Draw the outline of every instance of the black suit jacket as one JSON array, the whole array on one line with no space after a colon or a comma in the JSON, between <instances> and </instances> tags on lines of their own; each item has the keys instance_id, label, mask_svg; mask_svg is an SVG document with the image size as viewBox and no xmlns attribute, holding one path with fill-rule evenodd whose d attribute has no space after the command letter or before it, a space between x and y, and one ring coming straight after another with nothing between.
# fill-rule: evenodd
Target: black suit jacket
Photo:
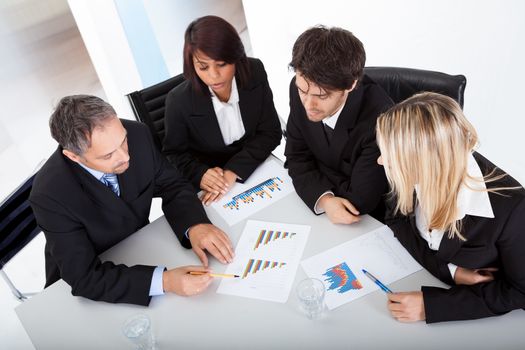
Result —
<instances>
[{"instance_id":1,"label":"black suit jacket","mask_svg":"<svg viewBox=\"0 0 525 350\"><path fill-rule=\"evenodd\" d=\"M175 165L191 181L195 188L199 190L200 180L207 169L217 166L233 171L240 177L242 181L247 179L256 168L260 164L268 157L273 149L280 143L281 135L280 123L273 102L273 97L262 62L258 59L248 58L252 76L245 86L240 86L238 81L239 105L246 134L239 140L227 146L224 143L212 102L211 97L195 92L190 82L186 81L173 89L168 95L166 100L165 123L165 136L163 144L163 152L171 163Z\"/></svg>"},{"instance_id":2,"label":"black suit jacket","mask_svg":"<svg viewBox=\"0 0 525 350\"><path fill-rule=\"evenodd\" d=\"M130 235L148 223L151 202L153 197L162 197L163 203L162 208L171 227L186 248L191 246L184 233L190 226L199 223L209 223L202 206L189 183L161 155L155 146L148 128L143 124L131 121L121 120L127 132L130 161L128 170L118 176L121 196L116 196L112 191L79 165L64 156L60 147L48 160L39 172L34 182L30 197L30 202L39 225L45 233L46 241L45 251L47 286L61 278L72 286L72 294L96 300L148 305L150 300L149 293L154 266L137 265L129 267L108 262L101 262L98 255Z\"/></svg>"},{"instance_id":3,"label":"black suit jacket","mask_svg":"<svg viewBox=\"0 0 525 350\"><path fill-rule=\"evenodd\" d=\"M286 164L298 194L313 211L316 202L323 193L330 190L336 195L347 199L363 214L371 213L379 206L383 207L382 196L387 191L387 183L383 167L376 163L380 153L375 140L375 125L377 117L393 104L391 100L383 89L365 75L357 88L349 94L338 120L330 143L326 140L322 122L313 122L308 119L293 78L290 84L290 115L287 123ZM383 221L383 215L378 213L377 218Z\"/></svg>"},{"instance_id":4,"label":"black suit jacket","mask_svg":"<svg viewBox=\"0 0 525 350\"><path fill-rule=\"evenodd\" d=\"M502 314L515 309L525 308L525 191L521 188L513 190L502 190L500 195L488 192L495 218L487 218L466 215L462 222L461 232L467 241L448 238L448 232L444 235L438 251L431 250L426 242L419 234L415 221L415 215L404 216L392 214L393 203L389 203L389 213L387 217L387 223L401 243L419 263L435 276L447 284L455 284L446 264L452 263L458 266L473 269L489 267L497 267L499 270L494 281L470 286L455 285L448 289L433 287L422 287L427 323L455 320L475 319ZM486 183L487 188L510 187L521 185L509 175L498 181ZM495 166L476 152L474 156L484 175L490 174ZM499 169L496 174L503 173Z\"/></svg>"}]
</instances>

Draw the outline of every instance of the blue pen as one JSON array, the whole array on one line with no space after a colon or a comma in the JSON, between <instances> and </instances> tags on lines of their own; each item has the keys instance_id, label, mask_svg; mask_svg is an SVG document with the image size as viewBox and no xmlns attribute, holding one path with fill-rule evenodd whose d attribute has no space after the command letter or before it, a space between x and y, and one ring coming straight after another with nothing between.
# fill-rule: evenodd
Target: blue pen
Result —
<instances>
[{"instance_id":1,"label":"blue pen","mask_svg":"<svg viewBox=\"0 0 525 350\"><path fill-rule=\"evenodd\" d=\"M364 269L362 269L362 272L369 278L385 292L389 293L393 293L391 290L375 277L370 273Z\"/></svg>"}]
</instances>

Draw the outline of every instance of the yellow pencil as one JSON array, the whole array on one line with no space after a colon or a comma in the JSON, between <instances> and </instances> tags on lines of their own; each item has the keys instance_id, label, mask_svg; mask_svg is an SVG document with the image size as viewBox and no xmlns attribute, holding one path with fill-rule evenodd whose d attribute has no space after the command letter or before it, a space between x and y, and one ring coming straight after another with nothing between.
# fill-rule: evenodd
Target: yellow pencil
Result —
<instances>
[{"instance_id":1,"label":"yellow pencil","mask_svg":"<svg viewBox=\"0 0 525 350\"><path fill-rule=\"evenodd\" d=\"M229 274L214 273L210 273L210 276L214 277L231 278L237 278L241 277L239 275ZM192 271L188 273L191 275L203 275L207 273L208 272L196 271Z\"/></svg>"}]
</instances>

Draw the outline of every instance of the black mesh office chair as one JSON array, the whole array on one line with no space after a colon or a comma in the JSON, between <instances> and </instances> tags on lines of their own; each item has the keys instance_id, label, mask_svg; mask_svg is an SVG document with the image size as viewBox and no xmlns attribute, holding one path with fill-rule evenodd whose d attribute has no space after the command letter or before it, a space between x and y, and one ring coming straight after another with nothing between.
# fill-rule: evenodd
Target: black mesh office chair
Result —
<instances>
[{"instance_id":1,"label":"black mesh office chair","mask_svg":"<svg viewBox=\"0 0 525 350\"><path fill-rule=\"evenodd\" d=\"M165 132L164 125L165 100L169 91L180 84L185 80L181 74L167 80L152 86L131 93L127 95L137 120L143 122L149 127L157 147L161 150Z\"/></svg>"},{"instance_id":2,"label":"black mesh office chair","mask_svg":"<svg viewBox=\"0 0 525 350\"><path fill-rule=\"evenodd\" d=\"M21 301L25 300L32 293L21 293L15 286L4 271L4 266L41 231L38 226L32 210L28 201L34 178L36 173L26 180L11 194L1 203L0 210L0 273L17 299Z\"/></svg>"},{"instance_id":3,"label":"black mesh office chair","mask_svg":"<svg viewBox=\"0 0 525 350\"><path fill-rule=\"evenodd\" d=\"M464 98L464 92L466 85L466 78L462 75L450 75L440 72L408 68L388 67L365 67L365 73L382 87L392 99L396 103L400 102L409 97L419 92L426 91L437 92L455 99L463 108Z\"/></svg>"}]
</instances>

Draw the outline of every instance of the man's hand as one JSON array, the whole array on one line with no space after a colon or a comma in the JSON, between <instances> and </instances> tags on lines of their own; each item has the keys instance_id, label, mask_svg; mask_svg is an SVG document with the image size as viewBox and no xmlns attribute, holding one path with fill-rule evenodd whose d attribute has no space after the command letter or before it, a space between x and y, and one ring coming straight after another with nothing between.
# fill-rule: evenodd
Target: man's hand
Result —
<instances>
[{"instance_id":1,"label":"man's hand","mask_svg":"<svg viewBox=\"0 0 525 350\"><path fill-rule=\"evenodd\" d=\"M216 194L225 194L228 190L228 185L224 177L224 172L219 166L214 168L209 168L204 174L201 179L200 184L200 188L205 191Z\"/></svg>"},{"instance_id":2,"label":"man's hand","mask_svg":"<svg viewBox=\"0 0 525 350\"><path fill-rule=\"evenodd\" d=\"M184 296L189 296L202 293L209 285L213 279L209 273L209 269L201 266L185 266L165 271L163 273L163 286L164 292L169 292ZM189 275L191 271L205 272L207 274L199 275Z\"/></svg>"},{"instance_id":3,"label":"man's hand","mask_svg":"<svg viewBox=\"0 0 525 350\"><path fill-rule=\"evenodd\" d=\"M423 296L422 292L418 291L419 292L411 292L389 293L387 295L388 299L387 306L392 316L397 320L401 322L414 322L424 320L426 319Z\"/></svg>"},{"instance_id":4,"label":"man's hand","mask_svg":"<svg viewBox=\"0 0 525 350\"><path fill-rule=\"evenodd\" d=\"M328 217L332 223L337 224L351 224L360 221L359 215L359 211L346 199L339 197L334 196L331 194L326 194L319 199L318 207L325 211Z\"/></svg>"},{"instance_id":5,"label":"man's hand","mask_svg":"<svg viewBox=\"0 0 525 350\"><path fill-rule=\"evenodd\" d=\"M221 230L215 226L210 224L198 224L193 226L189 229L188 234L193 250L199 258L204 266L208 267L208 259L204 250L208 251L212 255L224 264L232 262L234 254L231 242L227 235Z\"/></svg>"},{"instance_id":6,"label":"man's hand","mask_svg":"<svg viewBox=\"0 0 525 350\"><path fill-rule=\"evenodd\" d=\"M497 271L499 269L495 268L471 269L460 267L458 265L454 276L454 280L457 285L471 285L479 283L485 283L494 280L493 272Z\"/></svg>"}]
</instances>

